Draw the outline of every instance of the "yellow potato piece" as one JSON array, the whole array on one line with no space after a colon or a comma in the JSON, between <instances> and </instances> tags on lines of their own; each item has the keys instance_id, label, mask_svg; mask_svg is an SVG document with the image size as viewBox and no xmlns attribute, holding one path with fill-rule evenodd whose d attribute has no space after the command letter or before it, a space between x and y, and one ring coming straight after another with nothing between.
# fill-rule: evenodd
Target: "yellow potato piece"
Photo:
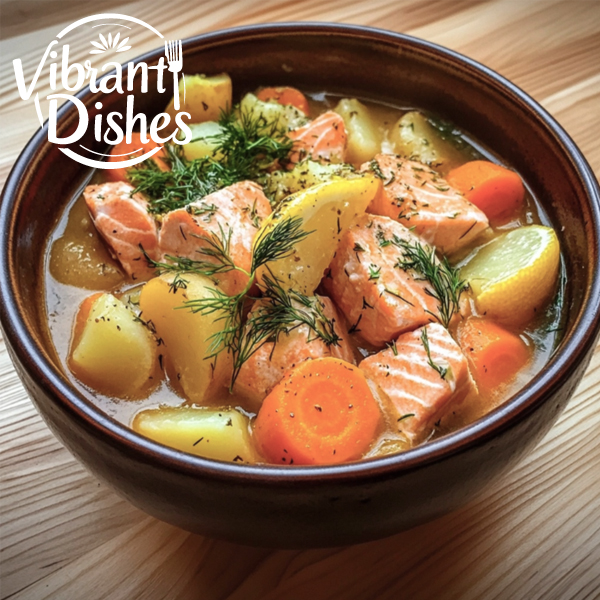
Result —
<instances>
[{"instance_id":1,"label":"yellow potato piece","mask_svg":"<svg viewBox=\"0 0 600 600\"><path fill-rule=\"evenodd\" d=\"M355 178L361 176L350 165L342 164L323 163L307 159L296 164L292 170L279 170L269 174L264 187L266 195L276 204L291 194L307 189L313 186L339 177L346 178Z\"/></svg>"},{"instance_id":2,"label":"yellow potato piece","mask_svg":"<svg viewBox=\"0 0 600 600\"><path fill-rule=\"evenodd\" d=\"M230 355L223 352L215 359L208 359L212 335L222 330L224 322L218 321L219 313L207 315L192 312L189 308L184 307L184 302L204 298L213 297L210 290L216 290L214 283L208 278L195 274L187 273L182 276L186 287L177 289L173 285L175 274L165 274L151 280L144 286L140 296L140 305L143 320L151 321L156 331L157 336L163 340L169 368L181 387L187 398L194 402L201 404L223 388L227 383L232 370Z\"/></svg>"},{"instance_id":3,"label":"yellow potato piece","mask_svg":"<svg viewBox=\"0 0 600 600\"><path fill-rule=\"evenodd\" d=\"M258 99L253 93L247 93L240 103L240 114L243 116L250 116L254 121L259 119L269 128L274 127L282 131L287 131L298 128L308 122L307 116L292 105L282 105L275 101L270 101L266 102Z\"/></svg>"},{"instance_id":4,"label":"yellow potato piece","mask_svg":"<svg viewBox=\"0 0 600 600\"><path fill-rule=\"evenodd\" d=\"M220 155L213 155L217 145L213 137L223 132L221 127L216 121L207 121L207 122L189 125L192 135L192 141L182 147L186 159L191 160L213 156L217 161Z\"/></svg>"},{"instance_id":5,"label":"yellow potato piece","mask_svg":"<svg viewBox=\"0 0 600 600\"><path fill-rule=\"evenodd\" d=\"M94 389L107 395L123 398L139 397L157 381L157 343L150 332L121 301L110 294L101 294L90 304L85 302L80 310L85 311L89 308L88 317L80 314L75 329L69 359L69 366L77 378Z\"/></svg>"},{"instance_id":6,"label":"yellow potato piece","mask_svg":"<svg viewBox=\"0 0 600 600\"><path fill-rule=\"evenodd\" d=\"M333 110L343 118L348 138L346 158L348 162L356 164L361 164L371 159L380 151L382 139L381 133L372 118L368 107L356 99L342 99Z\"/></svg>"},{"instance_id":7,"label":"yellow potato piece","mask_svg":"<svg viewBox=\"0 0 600 600\"><path fill-rule=\"evenodd\" d=\"M425 116L418 112L408 112L399 119L390 132L390 141L393 145L395 152L405 157L413 159L426 164L435 165L437 170L444 174L454 167L464 163L466 159L465 155L451 143L441 138L439 132L430 124Z\"/></svg>"},{"instance_id":8,"label":"yellow potato piece","mask_svg":"<svg viewBox=\"0 0 600 600\"><path fill-rule=\"evenodd\" d=\"M135 416L132 426L135 431L157 442L179 450L204 457L223 461L240 462L252 462L255 457L249 430L248 418L235 410L215 410L197 407L186 406L182 407L168 407L144 410Z\"/></svg>"},{"instance_id":9,"label":"yellow potato piece","mask_svg":"<svg viewBox=\"0 0 600 600\"><path fill-rule=\"evenodd\" d=\"M254 242L255 249L267 232L286 219L302 218L302 230L311 233L295 245L293 250L289 255L275 261L271 261L257 271L259 283L265 272L269 272L277 278L285 289L294 289L306 295L313 295L333 257L342 235L349 226L355 217L362 214L379 191L382 181L371 174L353 179L338 179L317 185L293 195L284 200L278 209L265 220Z\"/></svg>"},{"instance_id":10,"label":"yellow potato piece","mask_svg":"<svg viewBox=\"0 0 600 600\"><path fill-rule=\"evenodd\" d=\"M232 105L232 83L228 74L225 73L209 77L202 75L184 75L179 81L180 110L175 112L173 99L164 111L171 116L171 122L173 124L176 112L188 112L191 116L190 123L201 123L207 121L218 121L221 111L231 109ZM184 87L185 89L185 102L184 99Z\"/></svg>"},{"instance_id":11,"label":"yellow potato piece","mask_svg":"<svg viewBox=\"0 0 600 600\"><path fill-rule=\"evenodd\" d=\"M63 234L52 242L49 266L51 275L61 283L91 290L113 289L124 283L125 277L118 264L111 256L92 221L82 194L76 201L68 213L68 220Z\"/></svg>"},{"instance_id":12,"label":"yellow potato piece","mask_svg":"<svg viewBox=\"0 0 600 600\"><path fill-rule=\"evenodd\" d=\"M553 229L543 226L533 225L516 229L501 235L478 250L461 270L461 276L467 280L474 294L477 309L480 313L500 321L519 323L523 323L532 318L543 309L555 288L558 275L560 256L560 248L558 239Z\"/></svg>"}]
</instances>

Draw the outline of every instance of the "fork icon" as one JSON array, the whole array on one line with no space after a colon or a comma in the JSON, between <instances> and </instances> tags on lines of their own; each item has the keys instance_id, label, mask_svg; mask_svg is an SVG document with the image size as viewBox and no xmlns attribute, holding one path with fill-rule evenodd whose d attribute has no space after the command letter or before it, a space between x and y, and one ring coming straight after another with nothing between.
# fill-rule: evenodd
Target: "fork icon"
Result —
<instances>
[{"instance_id":1,"label":"fork icon","mask_svg":"<svg viewBox=\"0 0 600 600\"><path fill-rule=\"evenodd\" d=\"M182 48L180 39L173 41L165 41L165 54L168 64L168 70L173 73L174 89L174 109L179 110L180 106L179 95L178 74L182 69Z\"/></svg>"}]
</instances>

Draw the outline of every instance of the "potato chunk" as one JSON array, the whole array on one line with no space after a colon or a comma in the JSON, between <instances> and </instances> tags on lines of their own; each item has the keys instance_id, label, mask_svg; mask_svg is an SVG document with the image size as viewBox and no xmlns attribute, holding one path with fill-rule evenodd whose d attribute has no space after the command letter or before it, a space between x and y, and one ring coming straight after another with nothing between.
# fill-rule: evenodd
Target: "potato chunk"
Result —
<instances>
[{"instance_id":1,"label":"potato chunk","mask_svg":"<svg viewBox=\"0 0 600 600\"><path fill-rule=\"evenodd\" d=\"M254 121L262 117L263 123L268 128L274 127L280 130L287 131L295 129L303 125L308 122L307 117L302 112L292 105L282 105L275 101L270 101L266 102L259 100L252 92L245 95L240 104L240 114L244 117L251 117Z\"/></svg>"},{"instance_id":2,"label":"potato chunk","mask_svg":"<svg viewBox=\"0 0 600 600\"><path fill-rule=\"evenodd\" d=\"M135 416L132 426L135 431L157 442L182 451L217 460L237 462L252 462L255 457L249 429L248 418L235 410L215 410L198 407L183 406L181 407L164 407L142 411Z\"/></svg>"},{"instance_id":3,"label":"potato chunk","mask_svg":"<svg viewBox=\"0 0 600 600\"><path fill-rule=\"evenodd\" d=\"M277 278L285 289L294 289L306 295L313 295L333 257L342 235L356 216L363 214L368 206L380 190L382 183L380 179L370 175L353 179L338 179L317 185L289 197L281 203L280 207L265 220L254 242L254 249L280 222L300 218L302 222L301 229L310 234L295 244L293 250L284 257L269 262L258 270L259 282L263 275L269 273Z\"/></svg>"},{"instance_id":4,"label":"potato chunk","mask_svg":"<svg viewBox=\"0 0 600 600\"><path fill-rule=\"evenodd\" d=\"M150 332L122 302L111 294L104 293L91 296L83 302L80 308L74 330L68 364L75 376L85 384L104 394L121 398L140 397L157 381L157 343Z\"/></svg>"},{"instance_id":5,"label":"potato chunk","mask_svg":"<svg viewBox=\"0 0 600 600\"><path fill-rule=\"evenodd\" d=\"M125 277L119 266L118 262L112 258L94 224L82 195L73 205L69 212L66 226L62 235L53 241L51 248L49 266L51 275L61 283L91 290L108 289L113 289L125 282Z\"/></svg>"},{"instance_id":6,"label":"potato chunk","mask_svg":"<svg viewBox=\"0 0 600 600\"><path fill-rule=\"evenodd\" d=\"M218 121L221 111L230 109L232 105L232 83L228 74L224 73L208 77L204 75L184 75L179 81L180 111L175 111L173 99L164 111L171 116L171 122L174 122L176 112L188 112L191 116L190 123L201 123L207 121Z\"/></svg>"},{"instance_id":7,"label":"potato chunk","mask_svg":"<svg viewBox=\"0 0 600 600\"><path fill-rule=\"evenodd\" d=\"M382 136L372 118L367 106L366 106L356 99L342 99L335 108L334 112L338 113L343 119L348 137L347 146L346 160L351 163L359 164L371 159L376 154L380 151L382 139Z\"/></svg>"},{"instance_id":8,"label":"potato chunk","mask_svg":"<svg viewBox=\"0 0 600 600\"><path fill-rule=\"evenodd\" d=\"M217 145L213 137L223 132L221 127L216 121L206 121L205 123L189 124L192 134L192 140L183 146L183 151L187 160L191 160L208 157L213 155ZM219 158L219 154L214 156L217 161Z\"/></svg>"},{"instance_id":9,"label":"potato chunk","mask_svg":"<svg viewBox=\"0 0 600 600\"><path fill-rule=\"evenodd\" d=\"M187 273L178 279L179 285L174 285L175 274L165 274L152 280L145 285L140 296L140 305L143 320L152 322L157 334L165 343L168 372L178 380L184 393L191 401L201 404L221 390L228 381L228 377L231 373L231 356L223 352L215 359L206 359L210 354L211 337L222 329L224 323L218 320L220 313L205 315L193 312L185 306L184 302L213 297L213 293L217 289L212 281L200 275Z\"/></svg>"},{"instance_id":10,"label":"potato chunk","mask_svg":"<svg viewBox=\"0 0 600 600\"><path fill-rule=\"evenodd\" d=\"M265 185L265 193L270 199L273 205L279 204L279 202L289 195L307 189L312 186L339 178L354 178L360 176L351 165L341 164L323 164L317 161L306 159L296 164L292 170L278 170L269 174Z\"/></svg>"},{"instance_id":11,"label":"potato chunk","mask_svg":"<svg viewBox=\"0 0 600 600\"><path fill-rule=\"evenodd\" d=\"M465 154L449 141L444 140L436 129L423 114L413 111L402 116L392 129L389 140L394 144L395 152L401 155L435 167L440 173L444 174L451 169L465 162L467 158Z\"/></svg>"}]
</instances>

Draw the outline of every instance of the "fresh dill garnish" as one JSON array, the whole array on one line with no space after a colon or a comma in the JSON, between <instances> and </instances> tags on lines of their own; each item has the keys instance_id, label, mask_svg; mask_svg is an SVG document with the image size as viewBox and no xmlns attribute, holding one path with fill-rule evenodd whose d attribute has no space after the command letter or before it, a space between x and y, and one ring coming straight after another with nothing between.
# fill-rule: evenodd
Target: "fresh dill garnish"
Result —
<instances>
[{"instance_id":1,"label":"fresh dill garnish","mask_svg":"<svg viewBox=\"0 0 600 600\"><path fill-rule=\"evenodd\" d=\"M209 235L194 235L199 241L196 251L201 258L194 259L169 255L164 255L164 262L156 261L150 258L140 244L142 251L149 266L155 268L159 274L168 272L183 273L195 273L211 278L216 275L232 271L237 268L230 256L231 228L226 232L219 223L219 233L213 232Z\"/></svg>"},{"instance_id":2,"label":"fresh dill garnish","mask_svg":"<svg viewBox=\"0 0 600 600\"><path fill-rule=\"evenodd\" d=\"M449 367L443 367L437 364L432 360L429 343L427 331L427 327L423 327L421 337L421 341L424 347L427 357L429 366L435 370L439 374L442 379L446 379L448 373Z\"/></svg>"},{"instance_id":3,"label":"fresh dill garnish","mask_svg":"<svg viewBox=\"0 0 600 600\"><path fill-rule=\"evenodd\" d=\"M313 232L307 232L302 229L302 217L285 218L277 223L274 227L260 233L255 242L255 249L253 254L251 271L255 271L260 267L270 262L287 257L292 253L296 244L307 236Z\"/></svg>"},{"instance_id":4,"label":"fresh dill garnish","mask_svg":"<svg viewBox=\"0 0 600 600\"><path fill-rule=\"evenodd\" d=\"M215 191L244 180L258 180L279 163L285 163L294 143L276 121L268 122L263 115L237 109L232 111L222 112L219 120L220 132L207 138L215 147L212 155L190 161L186 159L180 145L165 144L166 160L170 167L170 171L161 171L154 160L146 161L136 168L128 170L128 177L135 187L134 192L142 192L149 198L148 209L151 213L160 214L184 207L203 198Z\"/></svg>"},{"instance_id":5,"label":"fresh dill garnish","mask_svg":"<svg viewBox=\"0 0 600 600\"><path fill-rule=\"evenodd\" d=\"M368 268L369 274L369 280L378 280L380 276L381 267L378 266L374 264L370 264Z\"/></svg>"},{"instance_id":6,"label":"fresh dill garnish","mask_svg":"<svg viewBox=\"0 0 600 600\"><path fill-rule=\"evenodd\" d=\"M438 303L439 316L431 313L437 319L447 328L453 315L459 311L459 302L461 294L469 287L460 277L460 271L450 265L445 256L440 260L436 257L435 248L416 241L411 243L394 235L391 242L403 252L394 266L405 271L412 270L429 283L430 287L425 288L426 293L434 298Z\"/></svg>"},{"instance_id":7,"label":"fresh dill garnish","mask_svg":"<svg viewBox=\"0 0 600 600\"><path fill-rule=\"evenodd\" d=\"M393 342L387 344L388 348L390 348L395 356L398 356L398 351L397 347L396 340L391 341Z\"/></svg>"},{"instance_id":8,"label":"fresh dill garnish","mask_svg":"<svg viewBox=\"0 0 600 600\"><path fill-rule=\"evenodd\" d=\"M154 261L146 255L148 262L160 272L176 272L176 279L182 273L195 273L210 277L236 270L246 275L249 280L242 291L232 297L217 288L207 288L210 296L186 301L180 308L205 315L214 315L214 320L222 325L219 331L211 336L207 359L215 358L222 352L230 353L233 360L233 371L230 388L232 388L243 364L263 345L270 340L276 342L282 333L287 333L305 324L309 329L309 342L318 338L328 345L339 345L340 339L336 332L333 321L325 315L322 304L314 297L308 297L295 290L284 289L280 281L268 271L262 274L260 306L256 311L252 311L245 323L244 316L247 302L260 299L249 295L257 278L257 270L270 262L289 256L297 243L311 233L302 230L302 217L281 219L272 229L262 232L255 242L251 270L247 271L236 265L229 255L231 231L225 232L221 227L219 234L197 237L206 243L197 250L201 257L197 260L183 257L166 256L163 262Z\"/></svg>"},{"instance_id":9,"label":"fresh dill garnish","mask_svg":"<svg viewBox=\"0 0 600 600\"><path fill-rule=\"evenodd\" d=\"M276 278L264 275L262 280L263 296L257 309L250 312L240 340L239 348L234 354L233 376L231 381L235 381L241 367L261 346L270 341L277 343L281 334L287 334L305 324L309 329L308 343L318 338L327 345L339 345L341 339L337 334L334 326L334 322L325 315L321 302L315 297L309 297L295 290L285 290Z\"/></svg>"}]
</instances>

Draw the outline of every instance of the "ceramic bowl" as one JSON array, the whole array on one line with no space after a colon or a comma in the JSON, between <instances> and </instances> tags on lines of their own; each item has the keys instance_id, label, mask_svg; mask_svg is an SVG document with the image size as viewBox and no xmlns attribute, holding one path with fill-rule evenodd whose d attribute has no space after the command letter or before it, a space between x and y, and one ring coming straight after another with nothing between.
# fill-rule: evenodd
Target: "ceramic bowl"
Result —
<instances>
[{"instance_id":1,"label":"ceramic bowl","mask_svg":"<svg viewBox=\"0 0 600 600\"><path fill-rule=\"evenodd\" d=\"M140 436L97 409L91 399L76 390L62 370L50 343L41 303L41 272L46 238L64 203L87 175L87 170L48 143L46 130L37 131L18 159L4 188L0 215L1 321L10 355L31 398L57 438L98 478L148 514L187 530L243 543L279 547L306 547L350 544L387 536L459 508L524 457L552 426L580 382L593 351L600 326L600 193L594 175L578 149L561 127L530 97L501 76L466 57L424 41L385 31L345 25L303 23L252 26L202 35L183 42L184 71L190 73L230 73L236 97L261 85L290 85L309 90L324 90L431 110L449 119L503 157L520 172L557 227L568 275L566 331L553 357L538 376L502 406L468 427L399 455L338 466L308 467L244 466L214 462L164 447ZM136 108L151 115L162 111L166 98L150 93L136 99ZM70 105L60 111L59 135L74 129L76 116ZM123 111L124 95L103 96L104 109ZM92 110L98 96L85 89L78 97ZM160 48L142 58L149 64L155 63L164 51ZM90 135L81 142L97 152L103 149Z\"/></svg>"}]
</instances>

